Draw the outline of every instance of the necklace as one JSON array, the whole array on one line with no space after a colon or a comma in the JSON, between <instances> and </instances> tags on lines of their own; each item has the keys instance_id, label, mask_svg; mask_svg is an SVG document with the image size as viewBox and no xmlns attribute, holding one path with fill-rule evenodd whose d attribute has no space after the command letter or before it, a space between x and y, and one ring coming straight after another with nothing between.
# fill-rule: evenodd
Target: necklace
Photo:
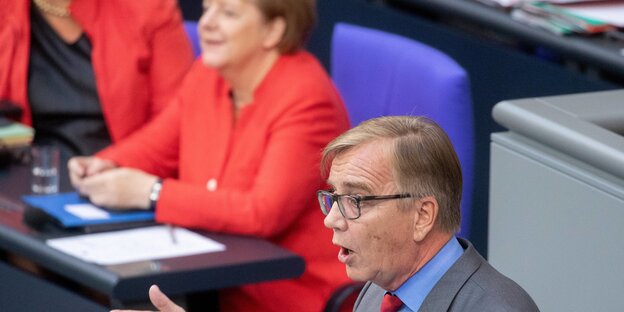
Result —
<instances>
[{"instance_id":1,"label":"necklace","mask_svg":"<svg viewBox=\"0 0 624 312\"><path fill-rule=\"evenodd\" d=\"M61 17L69 17L70 15L69 5L65 6L61 6L52 4L45 0L33 0L33 2L39 10L43 12L43 13L47 13L54 16Z\"/></svg>"}]
</instances>

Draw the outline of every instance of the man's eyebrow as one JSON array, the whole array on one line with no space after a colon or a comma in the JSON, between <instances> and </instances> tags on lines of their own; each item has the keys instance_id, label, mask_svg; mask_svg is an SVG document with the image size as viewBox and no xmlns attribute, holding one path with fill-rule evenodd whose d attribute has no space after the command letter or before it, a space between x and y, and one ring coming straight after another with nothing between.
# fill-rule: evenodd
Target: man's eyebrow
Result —
<instances>
[{"instance_id":1,"label":"man's eyebrow","mask_svg":"<svg viewBox=\"0 0 624 312\"><path fill-rule=\"evenodd\" d=\"M338 187L339 186L342 188L350 190L361 190L361 191L370 193L372 191L369 185L365 183L361 182L353 181L347 181L345 182L339 183ZM337 185L330 180L329 179L326 183L334 189L336 189Z\"/></svg>"}]
</instances>

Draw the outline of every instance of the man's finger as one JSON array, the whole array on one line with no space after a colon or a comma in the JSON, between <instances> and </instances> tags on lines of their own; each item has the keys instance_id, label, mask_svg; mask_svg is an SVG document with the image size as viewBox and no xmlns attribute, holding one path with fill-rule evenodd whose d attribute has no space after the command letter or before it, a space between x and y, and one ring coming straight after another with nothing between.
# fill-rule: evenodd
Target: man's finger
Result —
<instances>
[{"instance_id":1,"label":"man's finger","mask_svg":"<svg viewBox=\"0 0 624 312\"><path fill-rule=\"evenodd\" d=\"M184 310L171 301L156 285L152 285L149 290L149 296L152 303L160 312L184 312Z\"/></svg>"}]
</instances>

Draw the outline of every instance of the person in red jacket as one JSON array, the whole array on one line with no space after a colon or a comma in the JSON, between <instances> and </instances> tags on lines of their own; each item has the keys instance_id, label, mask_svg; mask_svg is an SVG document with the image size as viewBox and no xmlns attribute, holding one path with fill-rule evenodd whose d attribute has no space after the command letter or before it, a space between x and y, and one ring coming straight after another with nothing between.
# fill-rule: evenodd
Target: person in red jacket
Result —
<instances>
[{"instance_id":1,"label":"person in red jacket","mask_svg":"<svg viewBox=\"0 0 624 312\"><path fill-rule=\"evenodd\" d=\"M22 108L22 122L35 127L35 143L48 143L60 145L65 155L91 155L114 142L118 142L140 128L160 112L171 99L193 61L193 54L182 24L182 17L175 0L132 1L121 0L0 0L0 99L9 101Z\"/></svg>"},{"instance_id":2,"label":"person in red jacket","mask_svg":"<svg viewBox=\"0 0 624 312\"><path fill-rule=\"evenodd\" d=\"M151 123L131 137L91 157L72 158L69 163L71 179L74 186L95 204L119 209L134 208L146 209L155 208L156 221L203 230L263 237L302 256L306 262L305 273L296 279L255 284L220 292L220 306L223 311L320 311L334 289L349 280L336 257L338 251L331 243L331 234L323 228L323 215L319 213L315 191L324 185L319 173L320 154L323 147L335 137L349 128L347 113L338 93L320 63L301 48L315 21L315 0L205 0L199 27L202 55L189 72L173 103Z\"/></svg>"}]
</instances>

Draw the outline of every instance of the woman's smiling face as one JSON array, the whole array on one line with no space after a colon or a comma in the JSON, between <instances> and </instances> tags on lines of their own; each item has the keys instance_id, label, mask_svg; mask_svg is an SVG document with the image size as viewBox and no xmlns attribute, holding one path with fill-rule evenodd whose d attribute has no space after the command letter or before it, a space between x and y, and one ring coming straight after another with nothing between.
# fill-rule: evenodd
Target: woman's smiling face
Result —
<instances>
[{"instance_id":1,"label":"woman's smiling face","mask_svg":"<svg viewBox=\"0 0 624 312\"><path fill-rule=\"evenodd\" d=\"M276 48L266 43L271 31L271 22L266 20L254 0L203 0L204 12L198 23L198 30L200 37L201 54L203 62L206 66L220 70L230 67L237 67L242 66L264 50Z\"/></svg>"}]
</instances>

